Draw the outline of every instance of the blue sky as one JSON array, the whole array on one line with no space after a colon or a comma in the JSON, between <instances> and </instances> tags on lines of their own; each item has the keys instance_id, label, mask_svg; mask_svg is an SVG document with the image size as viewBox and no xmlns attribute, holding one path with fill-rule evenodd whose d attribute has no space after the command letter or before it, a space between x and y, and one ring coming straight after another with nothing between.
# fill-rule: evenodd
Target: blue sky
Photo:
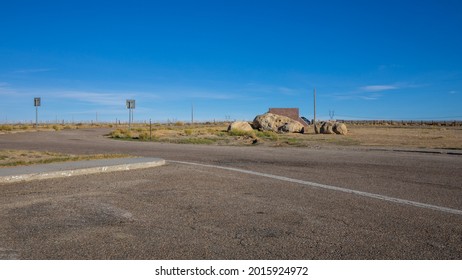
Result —
<instances>
[{"instance_id":1,"label":"blue sky","mask_svg":"<svg viewBox=\"0 0 462 280\"><path fill-rule=\"evenodd\" d=\"M193 103L196 120L230 119L249 120L273 107L299 107L302 115L312 119L313 113L312 91L316 87L318 118L329 119L329 111L335 111L335 117L341 119L462 119L462 1L392 1L250 1L200 1L96 1L11 1L0 2L0 122L35 121L34 96L43 98L39 114L41 121L87 121L96 120L103 121L128 120L125 99L136 99L135 121L151 120L155 121L178 120L189 121Z\"/></svg>"}]
</instances>

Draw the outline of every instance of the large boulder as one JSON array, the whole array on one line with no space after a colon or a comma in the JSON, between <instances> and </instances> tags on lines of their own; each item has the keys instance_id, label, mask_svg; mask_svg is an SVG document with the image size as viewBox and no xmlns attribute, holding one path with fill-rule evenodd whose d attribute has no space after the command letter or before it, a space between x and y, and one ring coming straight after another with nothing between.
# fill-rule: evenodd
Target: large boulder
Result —
<instances>
[{"instance_id":1,"label":"large boulder","mask_svg":"<svg viewBox=\"0 0 462 280\"><path fill-rule=\"evenodd\" d=\"M249 123L247 122L238 121L231 123L228 127L228 131L234 130L245 131L253 131L253 129Z\"/></svg>"},{"instance_id":2,"label":"large boulder","mask_svg":"<svg viewBox=\"0 0 462 280\"><path fill-rule=\"evenodd\" d=\"M282 133L295 132L303 133L304 131L304 127L298 122L295 121L293 122L286 123L278 129L278 132Z\"/></svg>"},{"instance_id":3,"label":"large boulder","mask_svg":"<svg viewBox=\"0 0 462 280\"><path fill-rule=\"evenodd\" d=\"M326 121L328 122L323 122L317 125L319 131L316 131L316 133L327 134L334 134L346 135L348 132L346 125L344 123L336 122L332 122Z\"/></svg>"},{"instance_id":4,"label":"large boulder","mask_svg":"<svg viewBox=\"0 0 462 280\"><path fill-rule=\"evenodd\" d=\"M334 124L331 122L324 122L322 123L321 123L319 131L322 134L334 134L334 129L333 131Z\"/></svg>"},{"instance_id":5,"label":"large boulder","mask_svg":"<svg viewBox=\"0 0 462 280\"><path fill-rule=\"evenodd\" d=\"M299 122L292 119L288 117L270 113L260 115L256 116L253 122L253 127L260 130L265 131L270 131L282 133L288 132L292 132L299 133L303 132L304 126Z\"/></svg>"},{"instance_id":6,"label":"large boulder","mask_svg":"<svg viewBox=\"0 0 462 280\"><path fill-rule=\"evenodd\" d=\"M333 129L336 134L345 135L349 132L348 131L346 125L344 123L336 122L334 125Z\"/></svg>"}]
</instances>

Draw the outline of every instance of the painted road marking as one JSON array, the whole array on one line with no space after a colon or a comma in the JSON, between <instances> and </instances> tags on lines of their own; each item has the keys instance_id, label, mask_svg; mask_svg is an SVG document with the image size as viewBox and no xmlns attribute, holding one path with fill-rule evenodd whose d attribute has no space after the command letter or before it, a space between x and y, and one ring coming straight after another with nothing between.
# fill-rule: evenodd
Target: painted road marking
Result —
<instances>
[{"instance_id":1,"label":"painted road marking","mask_svg":"<svg viewBox=\"0 0 462 280\"><path fill-rule=\"evenodd\" d=\"M423 203L377 194L360 191L346 188L328 185L307 181L296 179L275 175L247 170L236 168L213 165L203 164L191 162L168 160L168 162L191 165L204 167L221 169L226 170L248 174L264 177L295 183L318 188L341 192L357 195L365 197L377 199L394 203L428 209L449 213L458 215L462 215L462 210L461 210Z\"/></svg>"}]
</instances>

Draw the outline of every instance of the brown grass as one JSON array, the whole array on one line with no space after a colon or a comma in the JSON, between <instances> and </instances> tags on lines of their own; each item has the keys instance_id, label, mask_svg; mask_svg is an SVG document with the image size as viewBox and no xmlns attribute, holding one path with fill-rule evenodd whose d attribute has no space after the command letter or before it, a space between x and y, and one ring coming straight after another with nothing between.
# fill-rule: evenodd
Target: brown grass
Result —
<instances>
[{"instance_id":1,"label":"brown grass","mask_svg":"<svg viewBox=\"0 0 462 280\"><path fill-rule=\"evenodd\" d=\"M106 154L84 155L77 155L48 152L33 151L27 150L0 150L0 167L7 167L28 165L37 164L43 164L57 162L77 161L84 160L104 159L115 158L127 157L126 155L114 154Z\"/></svg>"},{"instance_id":2,"label":"brown grass","mask_svg":"<svg viewBox=\"0 0 462 280\"><path fill-rule=\"evenodd\" d=\"M308 147L327 146L369 146L392 147L421 148L448 149L462 150L462 126L449 126L445 127L437 126L416 125L412 126L406 125L376 125L364 124L358 125L348 124L349 134L344 136L338 135L327 135L315 134L313 128L309 127L306 134L293 133L281 134L270 132L255 131L246 133L237 131L226 132L228 124L224 123L217 124L177 125L154 125L150 137L149 125L136 125L130 132L126 129L119 129L112 132L110 136L114 138L136 140L175 143L223 145L251 145L255 144L275 147L286 146Z\"/></svg>"},{"instance_id":3,"label":"brown grass","mask_svg":"<svg viewBox=\"0 0 462 280\"><path fill-rule=\"evenodd\" d=\"M97 128L111 128L115 125L112 124L102 123L95 124L87 123L78 123L74 124L41 124L37 127L33 124L4 124L0 125L0 134L11 133L25 132L32 131L56 131L70 129L74 129Z\"/></svg>"},{"instance_id":4,"label":"brown grass","mask_svg":"<svg viewBox=\"0 0 462 280\"><path fill-rule=\"evenodd\" d=\"M421 148L450 149L462 150L462 127L450 127L428 126L399 126L395 127L379 126L350 126L351 133L347 136L352 139L358 141L360 145L369 146L379 146L400 147Z\"/></svg>"},{"instance_id":5,"label":"brown grass","mask_svg":"<svg viewBox=\"0 0 462 280\"><path fill-rule=\"evenodd\" d=\"M113 138L128 140L166 142L170 143L193 144L226 145L261 145L277 147L282 146L312 147L325 146L369 146L392 147L421 148L448 149L462 150L462 127L459 122L426 123L422 122L407 123L401 122L355 122L347 123L349 132L347 136L314 134L313 127L308 128L307 134L278 134L271 132L256 131L248 133L242 133L238 131L227 132L228 123L186 124L182 122L178 122L171 124L153 124L151 133L149 124L134 124L129 132L127 125L95 124L66 124L40 125L38 130L50 131L54 130L111 127L116 129L109 135ZM36 131L35 126L28 124L21 124L17 125L0 125L0 133L13 133L23 131Z\"/></svg>"}]
</instances>

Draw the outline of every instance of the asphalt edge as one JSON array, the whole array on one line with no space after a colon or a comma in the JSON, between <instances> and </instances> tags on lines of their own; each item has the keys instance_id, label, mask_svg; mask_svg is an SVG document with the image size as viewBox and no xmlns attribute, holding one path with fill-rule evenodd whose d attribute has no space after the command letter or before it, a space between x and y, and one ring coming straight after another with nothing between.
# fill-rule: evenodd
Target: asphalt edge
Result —
<instances>
[{"instance_id":1,"label":"asphalt edge","mask_svg":"<svg viewBox=\"0 0 462 280\"><path fill-rule=\"evenodd\" d=\"M157 159L152 161L147 162L135 163L122 164L107 166L102 166L86 168L65 170L36 173L24 174L18 175L0 176L0 184L4 184L20 182L58 178L63 178L67 177L102 173L133 170L139 169L143 169L165 165L167 162L163 159Z\"/></svg>"}]
</instances>

